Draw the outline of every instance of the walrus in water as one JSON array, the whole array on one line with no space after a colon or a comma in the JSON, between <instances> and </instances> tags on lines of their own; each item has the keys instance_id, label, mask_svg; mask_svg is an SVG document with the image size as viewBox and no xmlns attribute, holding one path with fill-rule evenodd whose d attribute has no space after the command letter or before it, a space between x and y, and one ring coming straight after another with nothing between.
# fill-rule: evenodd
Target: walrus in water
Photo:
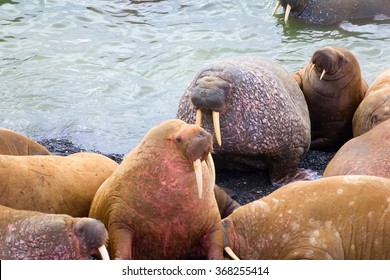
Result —
<instances>
[{"instance_id":1,"label":"walrus in water","mask_svg":"<svg viewBox=\"0 0 390 280\"><path fill-rule=\"evenodd\" d=\"M380 123L390 118L390 68L389 68L378 76L374 81L367 91L365 96L363 100L360 104L355 113L353 119L353 136L355 137L359 136L368 131Z\"/></svg>"},{"instance_id":2,"label":"walrus in water","mask_svg":"<svg viewBox=\"0 0 390 280\"><path fill-rule=\"evenodd\" d=\"M60 259L65 260L88 259L99 251L103 259L109 259L108 253L105 247L107 241L108 235L107 231L104 226L100 221L89 218L74 218L68 215L54 214L47 214L33 211L21 210L17 210L0 205L0 259L15 260L56 260Z\"/></svg>"},{"instance_id":3,"label":"walrus in water","mask_svg":"<svg viewBox=\"0 0 390 280\"><path fill-rule=\"evenodd\" d=\"M231 253L234 258L245 259L312 259L316 260L325 259L390 259L390 241L389 237L390 227L390 180L381 177L369 176L349 175L324 178L318 180L294 182L280 188L267 196L238 208L227 218L222 220L224 235L224 245L227 251Z\"/></svg>"},{"instance_id":4,"label":"walrus in water","mask_svg":"<svg viewBox=\"0 0 390 280\"><path fill-rule=\"evenodd\" d=\"M0 154L9 155L17 155L21 156L26 155L49 155L50 153L46 148L34 141L23 135L13 131L4 128L0 128Z\"/></svg>"},{"instance_id":5,"label":"walrus in water","mask_svg":"<svg viewBox=\"0 0 390 280\"><path fill-rule=\"evenodd\" d=\"M52 155L42 156L18 156L0 155L0 204L13 208L25 210L32 210L47 213L62 214L66 214L76 217L84 217L88 216L90 205L94 196L96 191L106 178L110 176L118 164L106 156L94 153L78 153L67 156L56 156Z\"/></svg>"},{"instance_id":6,"label":"walrus in water","mask_svg":"<svg viewBox=\"0 0 390 280\"><path fill-rule=\"evenodd\" d=\"M357 20L360 19L373 18L377 15L383 15L390 16L390 6L388 0L329 0L325 1L317 0L279 0L276 5L272 13L273 16L280 6L284 7L285 11L285 15L284 19L286 23L290 15L294 17L302 20L311 24L330 25L339 23L343 21Z\"/></svg>"},{"instance_id":7,"label":"walrus in water","mask_svg":"<svg viewBox=\"0 0 390 280\"><path fill-rule=\"evenodd\" d=\"M269 169L273 183L284 183L297 179L315 178L314 172L297 168L298 163L308 150L310 143L310 121L307 105L300 89L292 77L275 61L260 57L240 57L219 61L205 66L199 71L184 93L180 100L177 117L188 123L196 123L215 135L218 145L214 145L214 159L217 167L225 169Z\"/></svg>"},{"instance_id":8,"label":"walrus in water","mask_svg":"<svg viewBox=\"0 0 390 280\"><path fill-rule=\"evenodd\" d=\"M369 175L385 177L390 179L390 120L386 120L365 133L348 141L340 148L328 164L324 171L323 176L326 177L338 175L345 175L349 174L362 175Z\"/></svg>"},{"instance_id":9,"label":"walrus in water","mask_svg":"<svg viewBox=\"0 0 390 280\"><path fill-rule=\"evenodd\" d=\"M212 149L212 138L210 134L200 127L195 125L189 125L180 120L168 120L151 129L145 136L138 146L129 153L115 171L102 185L97 192L92 203L89 217L102 220L109 232L109 251L112 258L117 259L177 259L200 258L223 259L221 220L214 193L215 177L214 164L210 153Z\"/></svg>"},{"instance_id":10,"label":"walrus in water","mask_svg":"<svg viewBox=\"0 0 390 280\"><path fill-rule=\"evenodd\" d=\"M359 64L355 56L348 50L342 47L328 46L315 51L309 63L305 67L294 74L294 78L298 83L302 90L309 108L311 127L311 149L329 152L337 151L345 142L352 138L352 119L355 112L360 103L363 99L368 87L366 82L362 77Z\"/></svg>"}]
</instances>

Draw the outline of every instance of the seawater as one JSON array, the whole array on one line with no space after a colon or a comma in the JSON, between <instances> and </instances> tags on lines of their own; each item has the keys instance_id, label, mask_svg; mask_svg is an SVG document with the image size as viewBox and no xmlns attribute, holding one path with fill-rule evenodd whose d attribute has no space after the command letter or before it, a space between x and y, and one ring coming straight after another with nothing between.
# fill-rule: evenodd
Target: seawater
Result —
<instances>
[{"instance_id":1,"label":"seawater","mask_svg":"<svg viewBox=\"0 0 390 280\"><path fill-rule=\"evenodd\" d=\"M179 99L196 73L203 65L225 57L248 55L260 55L274 58L291 73L303 67L309 60L314 51L327 45L339 45L349 49L358 57L364 77L369 84L384 70L390 66L390 19L380 16L372 20L353 22L344 22L339 25L327 27L310 25L291 18L288 24L284 23L281 8L276 16L270 16L276 1L242 0L207 1L197 0L136 1L122 0L79 1L75 0L0 0L0 126L15 130L37 140L45 138L65 138L88 150L97 150L107 153L126 153L136 146L146 133L156 124L175 117Z\"/></svg>"}]
</instances>

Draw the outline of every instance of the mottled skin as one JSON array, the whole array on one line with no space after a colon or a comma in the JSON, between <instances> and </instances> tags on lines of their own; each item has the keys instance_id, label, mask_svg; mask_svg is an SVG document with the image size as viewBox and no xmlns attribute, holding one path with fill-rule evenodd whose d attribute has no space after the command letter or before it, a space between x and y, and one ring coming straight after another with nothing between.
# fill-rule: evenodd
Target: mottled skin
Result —
<instances>
[{"instance_id":1,"label":"mottled skin","mask_svg":"<svg viewBox=\"0 0 390 280\"><path fill-rule=\"evenodd\" d=\"M380 14L390 16L390 6L388 0L326 0L279 0L281 4L285 9L288 3L292 7L290 15L294 17L313 24L328 25L336 24L345 21L372 18Z\"/></svg>"},{"instance_id":2,"label":"mottled skin","mask_svg":"<svg viewBox=\"0 0 390 280\"><path fill-rule=\"evenodd\" d=\"M298 162L308 150L310 143L310 123L307 106L301 91L293 79L279 64L272 60L260 57L240 57L224 60L207 65L199 71L184 93L180 100L177 117L189 123L195 123L196 109L201 109L203 113L202 126L208 131L214 133L213 125L210 111L218 111L220 115L220 121L222 145L214 145L214 158L217 168L236 169L269 169L271 177L274 182L289 181L299 173L297 169Z\"/></svg>"},{"instance_id":3,"label":"mottled skin","mask_svg":"<svg viewBox=\"0 0 390 280\"><path fill-rule=\"evenodd\" d=\"M326 177L338 175L356 174L357 175L369 175L385 177L390 179L390 120L387 120L379 124L369 131L359 136L352 139L342 146L329 163L324 171L323 176Z\"/></svg>"},{"instance_id":4,"label":"mottled skin","mask_svg":"<svg viewBox=\"0 0 390 280\"><path fill-rule=\"evenodd\" d=\"M351 176L339 176L310 181L303 181L291 183L280 188L269 195L239 208L231 215L222 221L224 233L224 246L229 245L240 259L386 259L390 259L390 180L373 176Z\"/></svg>"},{"instance_id":5,"label":"mottled skin","mask_svg":"<svg viewBox=\"0 0 390 280\"><path fill-rule=\"evenodd\" d=\"M13 131L4 128L0 128L0 154L9 155L17 155L21 156L26 155L49 155L50 153L46 148L25 136Z\"/></svg>"},{"instance_id":6,"label":"mottled skin","mask_svg":"<svg viewBox=\"0 0 390 280\"><path fill-rule=\"evenodd\" d=\"M207 171L206 163L202 162L203 176L203 194L200 199L196 190L196 182L193 164L194 159L204 159L212 148L212 140L211 135L197 125L189 125L179 120L169 120L158 125L149 131L138 146L128 154L120 165L98 190L91 206L90 217L102 220L109 232L109 246L111 258L120 259L178 259L199 258L222 259L222 231L219 223L221 219L213 190L210 186L210 177Z\"/></svg>"},{"instance_id":7,"label":"mottled skin","mask_svg":"<svg viewBox=\"0 0 390 280\"><path fill-rule=\"evenodd\" d=\"M102 223L98 220L87 218L72 218L71 216L58 214L46 214L33 211L17 210L0 205L0 259L22 260L21 259L27 260L89 259L91 255L96 254L98 248L106 243L108 236L107 231Z\"/></svg>"},{"instance_id":8,"label":"mottled skin","mask_svg":"<svg viewBox=\"0 0 390 280\"><path fill-rule=\"evenodd\" d=\"M88 216L90 205L94 196L96 191L106 178L110 176L118 164L107 157L96 153L78 153L68 156L16 156L0 155L0 204L17 209L38 211L40 212L58 214L66 214L76 217L84 217Z\"/></svg>"},{"instance_id":9,"label":"mottled skin","mask_svg":"<svg viewBox=\"0 0 390 280\"><path fill-rule=\"evenodd\" d=\"M352 119L356 110L363 98L368 88L367 84L362 77L359 64L355 56L348 50L344 48L335 46L328 46L315 51L309 63L305 67L294 74L295 81L297 81L303 92L309 108L311 127L311 149L331 152L336 151L347 141L352 138ZM320 79L324 69L327 73Z\"/></svg>"},{"instance_id":10,"label":"mottled skin","mask_svg":"<svg viewBox=\"0 0 390 280\"><path fill-rule=\"evenodd\" d=\"M355 113L353 119L353 136L356 137L368 131L374 127L378 124L390 118L390 68L389 68L377 77L369 88L363 100L360 104Z\"/></svg>"}]
</instances>

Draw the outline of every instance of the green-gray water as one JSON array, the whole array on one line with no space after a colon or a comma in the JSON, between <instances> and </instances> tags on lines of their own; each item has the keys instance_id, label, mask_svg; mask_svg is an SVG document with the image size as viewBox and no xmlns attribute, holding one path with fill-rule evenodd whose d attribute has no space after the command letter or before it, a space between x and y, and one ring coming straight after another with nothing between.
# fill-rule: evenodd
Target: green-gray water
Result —
<instances>
[{"instance_id":1,"label":"green-gray water","mask_svg":"<svg viewBox=\"0 0 390 280\"><path fill-rule=\"evenodd\" d=\"M339 45L350 49L358 58L365 78L369 84L385 69L390 67L390 19L382 17L370 20L351 23L345 22L338 26L322 27L305 24L293 19L285 26L281 9L275 17L270 16L276 0L208 1L179 0L153 1L142 3L126 0L107 1L39 0L0 0L0 114L1 126L15 130L35 139L50 138L66 138L87 149L95 149L108 153L126 153L135 146L150 128L167 119L174 118L179 98L191 80L202 65L221 58L240 55L255 54L274 58L290 72L300 69L306 64L314 51L326 45Z\"/></svg>"}]
</instances>

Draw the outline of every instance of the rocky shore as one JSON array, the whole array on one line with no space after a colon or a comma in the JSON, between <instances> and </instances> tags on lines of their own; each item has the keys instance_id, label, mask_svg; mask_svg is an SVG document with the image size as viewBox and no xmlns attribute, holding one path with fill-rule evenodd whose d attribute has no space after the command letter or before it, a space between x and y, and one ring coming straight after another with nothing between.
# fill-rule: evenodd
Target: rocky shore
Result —
<instances>
[{"instance_id":1,"label":"rocky shore","mask_svg":"<svg viewBox=\"0 0 390 280\"><path fill-rule=\"evenodd\" d=\"M217 170L217 179L216 183L222 187L238 202L243 205L269 194L277 188L272 185L267 172L263 171L244 172L240 171L233 171ZM321 176L325 168L328 163L334 155L334 153L328 153L310 150L306 155L299 165L299 167L313 170L318 172ZM88 151L80 147L79 147L67 139L45 139L38 142L47 148L51 153L64 156L78 152L84 152ZM125 155L121 154L104 154L118 163L122 161ZM89 151L94 152L102 154L98 151Z\"/></svg>"}]
</instances>

